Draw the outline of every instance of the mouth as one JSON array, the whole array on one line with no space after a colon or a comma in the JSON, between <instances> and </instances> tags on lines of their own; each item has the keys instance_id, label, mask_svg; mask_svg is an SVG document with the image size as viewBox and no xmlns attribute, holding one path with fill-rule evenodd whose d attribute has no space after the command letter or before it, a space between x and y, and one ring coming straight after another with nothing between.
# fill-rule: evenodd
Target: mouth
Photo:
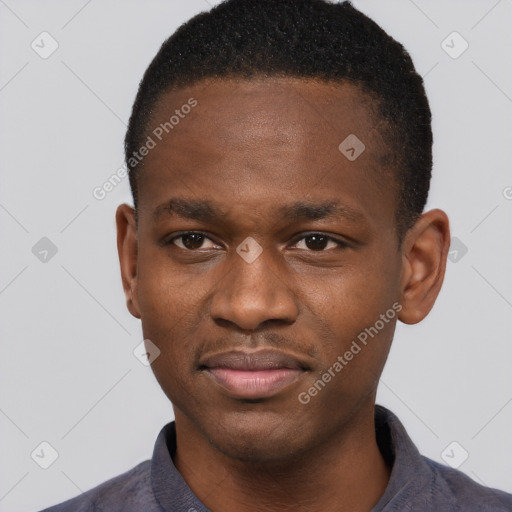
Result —
<instances>
[{"instance_id":1,"label":"mouth","mask_svg":"<svg viewBox=\"0 0 512 512\"><path fill-rule=\"evenodd\" d=\"M268 398L282 392L298 380L308 369L307 365L292 355L273 350L261 350L256 352L234 351L218 354L205 358L200 366L201 370L211 377L213 381L225 390L232 397L242 399L259 399Z\"/></svg>"}]
</instances>

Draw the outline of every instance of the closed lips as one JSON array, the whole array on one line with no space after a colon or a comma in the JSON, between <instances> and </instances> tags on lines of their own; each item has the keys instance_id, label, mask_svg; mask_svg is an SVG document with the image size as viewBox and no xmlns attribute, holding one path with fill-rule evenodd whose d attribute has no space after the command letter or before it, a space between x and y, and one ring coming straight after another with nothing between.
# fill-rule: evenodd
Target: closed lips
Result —
<instances>
[{"instance_id":1,"label":"closed lips","mask_svg":"<svg viewBox=\"0 0 512 512\"><path fill-rule=\"evenodd\" d=\"M212 379L232 397L250 399L267 398L277 394L295 382L308 368L306 364L295 357L279 351L260 350L256 352L249 352L233 351L214 355L204 358L200 365L200 369L205 371Z\"/></svg>"}]
</instances>

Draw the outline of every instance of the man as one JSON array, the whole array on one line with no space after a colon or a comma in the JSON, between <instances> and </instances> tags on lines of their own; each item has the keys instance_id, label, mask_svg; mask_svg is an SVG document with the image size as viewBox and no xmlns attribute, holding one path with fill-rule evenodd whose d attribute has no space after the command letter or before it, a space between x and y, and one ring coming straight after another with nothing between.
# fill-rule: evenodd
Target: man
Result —
<instances>
[{"instance_id":1,"label":"man","mask_svg":"<svg viewBox=\"0 0 512 512\"><path fill-rule=\"evenodd\" d=\"M230 0L184 24L160 49L140 84L124 144L135 208L121 204L116 215L122 280L130 313L140 319L155 377L174 406L175 421L161 429L152 459L50 511L312 511L512 511L512 495L476 484L465 475L421 456L394 414L375 403L378 382L390 348L397 319L410 325L422 321L432 308L443 282L450 237L448 218L440 209L423 212L428 193L432 163L430 112L422 82L404 48L348 3L331 4L321 0Z\"/></svg>"}]
</instances>

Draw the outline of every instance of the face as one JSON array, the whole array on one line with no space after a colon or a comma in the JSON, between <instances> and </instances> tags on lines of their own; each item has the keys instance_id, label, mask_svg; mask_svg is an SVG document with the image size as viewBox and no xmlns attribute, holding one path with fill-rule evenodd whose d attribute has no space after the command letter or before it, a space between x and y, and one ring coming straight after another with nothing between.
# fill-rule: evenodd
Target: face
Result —
<instances>
[{"instance_id":1,"label":"face","mask_svg":"<svg viewBox=\"0 0 512 512\"><path fill-rule=\"evenodd\" d=\"M406 282L414 272L398 242L395 227L397 196L393 175L382 163L391 160L370 100L356 86L286 78L245 81L209 81L163 95L148 132L156 144L145 157L139 185L137 230L132 212L125 204L118 213L121 264L131 313L141 318L144 338L152 341L161 352L152 365L155 376L174 406L177 426L198 433L222 453L236 459L258 461L281 458L317 447L349 423L362 410L372 410L377 384L388 353ZM168 133L155 130L179 109L181 115ZM366 147L350 145L344 152L338 146L353 133Z\"/></svg>"}]
</instances>

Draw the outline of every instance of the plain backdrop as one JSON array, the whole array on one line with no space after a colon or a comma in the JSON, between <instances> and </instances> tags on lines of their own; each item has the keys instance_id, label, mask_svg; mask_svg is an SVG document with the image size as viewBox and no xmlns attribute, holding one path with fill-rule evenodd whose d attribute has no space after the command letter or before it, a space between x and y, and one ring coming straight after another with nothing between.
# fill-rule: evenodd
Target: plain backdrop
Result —
<instances>
[{"instance_id":1,"label":"plain backdrop","mask_svg":"<svg viewBox=\"0 0 512 512\"><path fill-rule=\"evenodd\" d=\"M35 511L77 495L151 457L155 439L162 426L173 419L171 407L150 371L132 353L142 339L140 323L127 312L119 274L115 237L114 212L119 203L131 200L126 178L100 201L92 195L123 164L122 141L139 80L161 43L183 22L216 2L201 0L45 0L1 0L0 5L0 221L2 237L0 273L1 350L0 357L0 511ZM428 208L441 207L450 215L454 244L443 290L432 313L416 327L399 325L377 400L396 413L423 454L442 463L444 452L460 463L460 469L479 482L512 492L512 324L512 214L512 74L510 65L512 42L512 2L508 0L362 0L353 2L407 48L425 82L433 113L434 144L434 175ZM41 459L51 457L54 449L59 457L46 469L40 468Z\"/></svg>"}]
</instances>

